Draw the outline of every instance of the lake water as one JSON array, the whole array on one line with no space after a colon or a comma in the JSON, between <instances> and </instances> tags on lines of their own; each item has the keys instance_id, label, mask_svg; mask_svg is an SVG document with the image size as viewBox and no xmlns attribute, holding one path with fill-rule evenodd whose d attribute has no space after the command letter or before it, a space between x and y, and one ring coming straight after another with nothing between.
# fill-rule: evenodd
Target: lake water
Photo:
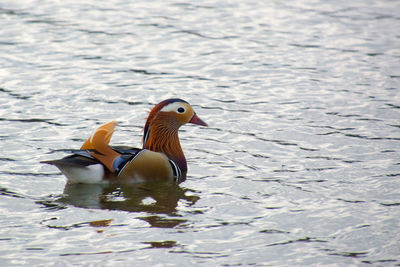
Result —
<instances>
[{"instance_id":1,"label":"lake water","mask_svg":"<svg viewBox=\"0 0 400 267\"><path fill-rule=\"evenodd\" d=\"M400 266L400 1L320 1L116 1L70 1L6 1L0 4L0 266L61 266L65 265L144 266L254 266L361 265ZM192 104L199 115L210 127L184 126L179 134L189 165L188 180L178 186L110 186L66 185L66 180L54 166L42 165L39 161L59 158L78 148L98 125L114 119L120 122L111 144L140 146L143 125L148 112L155 103L170 97L183 98Z\"/></svg>"}]
</instances>

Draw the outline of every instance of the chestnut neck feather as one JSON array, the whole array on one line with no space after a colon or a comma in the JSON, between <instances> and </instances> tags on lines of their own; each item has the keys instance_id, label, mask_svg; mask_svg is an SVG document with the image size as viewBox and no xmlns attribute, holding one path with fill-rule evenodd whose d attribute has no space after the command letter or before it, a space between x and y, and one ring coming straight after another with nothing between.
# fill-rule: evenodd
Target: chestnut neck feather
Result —
<instances>
[{"instance_id":1,"label":"chestnut neck feather","mask_svg":"<svg viewBox=\"0 0 400 267\"><path fill-rule=\"evenodd\" d=\"M151 116L151 121L149 121L150 117L146 123L143 141L143 148L156 152L160 152L164 153L172 160L178 165L182 172L187 173L187 165L185 157L179 141L178 130L181 125L177 120L175 120L171 114L162 112L164 113L159 113L155 116Z\"/></svg>"}]
</instances>

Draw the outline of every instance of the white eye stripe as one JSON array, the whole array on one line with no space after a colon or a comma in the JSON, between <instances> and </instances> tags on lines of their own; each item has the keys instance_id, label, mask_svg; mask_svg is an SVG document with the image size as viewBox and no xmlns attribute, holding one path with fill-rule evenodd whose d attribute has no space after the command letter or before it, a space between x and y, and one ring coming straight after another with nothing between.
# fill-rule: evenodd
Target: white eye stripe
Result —
<instances>
[{"instance_id":1,"label":"white eye stripe","mask_svg":"<svg viewBox=\"0 0 400 267\"><path fill-rule=\"evenodd\" d=\"M174 112L183 113L187 110L186 109L183 104L184 103L178 102L173 102L175 103L171 103L163 107L160 111L163 112ZM183 109L183 111L180 110Z\"/></svg>"}]
</instances>

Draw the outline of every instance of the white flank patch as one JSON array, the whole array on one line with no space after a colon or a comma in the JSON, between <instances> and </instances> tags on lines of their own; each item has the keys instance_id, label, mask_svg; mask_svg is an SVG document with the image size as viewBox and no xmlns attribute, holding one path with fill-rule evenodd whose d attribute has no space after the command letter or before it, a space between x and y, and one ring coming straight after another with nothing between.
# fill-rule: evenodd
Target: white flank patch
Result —
<instances>
[{"instance_id":1,"label":"white flank patch","mask_svg":"<svg viewBox=\"0 0 400 267\"><path fill-rule=\"evenodd\" d=\"M86 167L70 167L63 168L61 169L62 173L66 176L69 182L73 183L77 183L96 184L104 182L103 180L104 172L105 174L103 165L99 164L93 164L95 165L90 165Z\"/></svg>"}]
</instances>

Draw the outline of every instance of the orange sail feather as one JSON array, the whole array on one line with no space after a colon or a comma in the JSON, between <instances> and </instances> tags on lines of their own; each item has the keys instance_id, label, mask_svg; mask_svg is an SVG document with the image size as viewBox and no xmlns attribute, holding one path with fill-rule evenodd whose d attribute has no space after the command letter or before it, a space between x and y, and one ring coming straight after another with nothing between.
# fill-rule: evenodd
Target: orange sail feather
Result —
<instances>
[{"instance_id":1,"label":"orange sail feather","mask_svg":"<svg viewBox=\"0 0 400 267\"><path fill-rule=\"evenodd\" d=\"M83 150L91 150L90 154L97 159L106 166L109 171L114 172L113 163L115 158L121 155L114 150L108 145L110 141L116 125L116 121L111 121L97 128L93 134L88 138L81 148Z\"/></svg>"}]
</instances>

